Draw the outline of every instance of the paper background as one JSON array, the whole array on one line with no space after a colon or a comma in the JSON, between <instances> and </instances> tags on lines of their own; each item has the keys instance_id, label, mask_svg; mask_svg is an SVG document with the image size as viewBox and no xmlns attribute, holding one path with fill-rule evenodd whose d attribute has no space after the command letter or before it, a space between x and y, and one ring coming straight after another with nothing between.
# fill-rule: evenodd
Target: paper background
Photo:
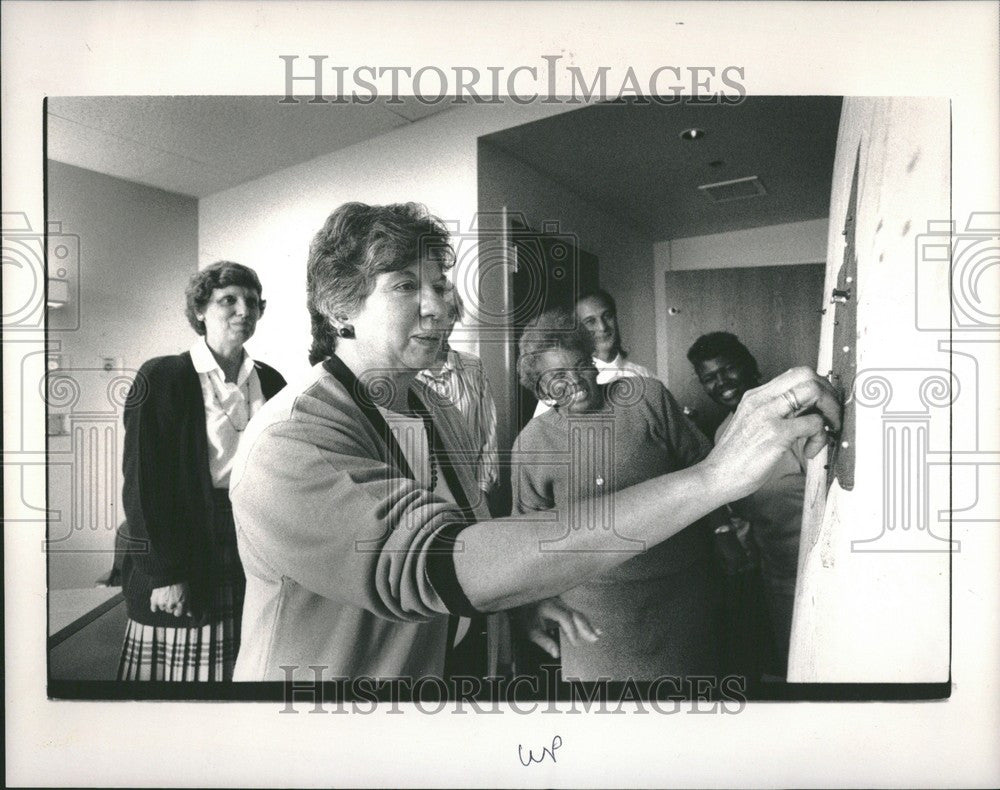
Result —
<instances>
[{"instance_id":1,"label":"paper background","mask_svg":"<svg viewBox=\"0 0 1000 790\"><path fill-rule=\"evenodd\" d=\"M275 703L70 703L45 700L45 587L42 525L17 523L10 490L5 493L5 638L8 784L219 785L788 786L994 786L1000 783L1000 631L998 625L998 524L962 528L962 554L953 565L953 696L943 703L753 703L737 715L525 715L421 714L385 715L282 714ZM378 4L198 2L186 3L3 3L3 211L23 211L42 228L42 98L46 95L171 94L280 94L284 90L281 54L326 54L346 65L540 65L540 55L561 53L588 72L607 64L647 74L661 65L743 66L745 86L753 94L944 95L953 101L953 209L960 226L971 211L998 211L998 11L996 3L799 3L609 4L586 3ZM39 422L39 405L19 401L20 383L5 354L4 425L24 414ZM562 737L557 763L522 767L517 744L537 750Z\"/></svg>"}]
</instances>

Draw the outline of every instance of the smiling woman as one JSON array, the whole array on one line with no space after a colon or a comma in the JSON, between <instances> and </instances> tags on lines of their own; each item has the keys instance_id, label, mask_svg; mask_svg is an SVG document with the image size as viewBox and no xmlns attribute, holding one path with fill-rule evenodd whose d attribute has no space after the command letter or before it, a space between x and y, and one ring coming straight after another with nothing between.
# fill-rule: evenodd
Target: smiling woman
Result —
<instances>
[{"instance_id":1,"label":"smiling woman","mask_svg":"<svg viewBox=\"0 0 1000 790\"><path fill-rule=\"evenodd\" d=\"M746 392L761 383L761 376L757 361L745 346L730 332L712 332L699 337L687 352L688 358L694 367L696 376L710 398L728 411L733 413Z\"/></svg>"},{"instance_id":2,"label":"smiling woman","mask_svg":"<svg viewBox=\"0 0 1000 790\"><path fill-rule=\"evenodd\" d=\"M652 373L646 368L627 359L627 353L623 347L615 301L611 294L601 288L582 294L577 301L575 311L577 321L589 334L592 340L592 358L598 384L604 384L619 378L639 377L652 378ZM550 398L540 398L534 413L536 418L551 408Z\"/></svg>"},{"instance_id":3,"label":"smiling woman","mask_svg":"<svg viewBox=\"0 0 1000 790\"><path fill-rule=\"evenodd\" d=\"M223 681L231 679L239 643L245 578L238 558L228 488L237 443L251 416L286 383L271 367L251 359L242 347L254 333L265 306L258 277L251 268L223 260L193 275L187 289L186 316L200 338L187 353L148 360L140 369L125 406L124 484L125 534L136 549L123 554L122 579L129 617L118 677L127 680Z\"/></svg>"},{"instance_id":4,"label":"smiling woman","mask_svg":"<svg viewBox=\"0 0 1000 790\"><path fill-rule=\"evenodd\" d=\"M806 464L802 440L792 444L763 486L747 498L733 505L733 510L750 522L749 535L759 551L762 575L767 589L767 605L773 639L772 674L784 676L789 651L802 519ZM756 358L736 336L727 332L716 331L700 336L688 351L688 356L702 385L709 397L730 412L715 434L719 438L725 433L739 404L748 391L760 383L761 376Z\"/></svg>"},{"instance_id":5,"label":"smiling woman","mask_svg":"<svg viewBox=\"0 0 1000 790\"><path fill-rule=\"evenodd\" d=\"M530 324L521 338L518 368L522 383L553 407L531 421L519 435L512 456L515 512L524 514L550 510L571 511L590 498L612 504L619 490L651 478L690 467L708 456L710 443L684 415L674 398L657 379L636 377L597 384L593 329L580 327L572 315L553 310ZM548 632L552 602L522 607L517 613L518 632L562 661L563 676L591 682L600 678L646 680L669 675L711 675L716 669L713 593L709 552L709 519L704 519L654 547L623 540L618 548L627 562L564 593L556 601L577 613L574 620L603 630L599 639L580 638L576 630L561 628L558 643ZM608 505L598 511L582 512L589 530L608 530ZM584 446L588 457L566 462L582 452Z\"/></svg>"}]
</instances>

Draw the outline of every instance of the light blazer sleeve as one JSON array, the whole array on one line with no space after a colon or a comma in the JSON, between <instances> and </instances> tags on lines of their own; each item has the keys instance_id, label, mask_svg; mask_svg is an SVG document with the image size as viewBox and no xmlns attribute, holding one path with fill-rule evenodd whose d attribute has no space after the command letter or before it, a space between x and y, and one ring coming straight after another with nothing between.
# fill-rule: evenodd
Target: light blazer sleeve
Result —
<instances>
[{"instance_id":1,"label":"light blazer sleeve","mask_svg":"<svg viewBox=\"0 0 1000 790\"><path fill-rule=\"evenodd\" d=\"M275 580L291 580L315 594L370 611L380 617L400 621L420 621L445 613L475 612L456 581L452 553L460 549L455 538L470 520L456 506L417 486L389 456L385 442L348 397L331 386L328 379L292 399L282 394L264 407L248 428L235 461L230 491L242 554L250 564L247 571Z\"/></svg>"}]
</instances>

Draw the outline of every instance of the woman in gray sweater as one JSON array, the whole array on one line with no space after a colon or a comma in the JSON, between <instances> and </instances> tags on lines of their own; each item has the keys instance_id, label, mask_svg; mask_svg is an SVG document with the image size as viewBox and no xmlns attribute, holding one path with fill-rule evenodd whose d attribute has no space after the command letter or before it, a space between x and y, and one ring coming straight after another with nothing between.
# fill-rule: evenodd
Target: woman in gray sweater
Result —
<instances>
[{"instance_id":1,"label":"woman in gray sweater","mask_svg":"<svg viewBox=\"0 0 1000 790\"><path fill-rule=\"evenodd\" d=\"M616 492L641 482L693 466L708 456L712 445L685 416L668 390L656 379L635 376L598 385L593 356L593 338L568 312L550 311L532 323L521 338L518 368L521 383L553 408L534 418L522 431L513 450L514 508L520 514L549 511L569 513L577 529L605 531L611 540L608 549L631 557L621 564L561 594L562 603L584 615L603 635L596 641L563 639L559 649L544 631L544 613L532 604L518 611L523 633L562 661L564 678L586 680L648 680L668 675L710 675L716 671L715 592L711 571L709 518L697 522L657 545L615 535L615 519L622 516L616 502Z\"/></svg>"}]
</instances>

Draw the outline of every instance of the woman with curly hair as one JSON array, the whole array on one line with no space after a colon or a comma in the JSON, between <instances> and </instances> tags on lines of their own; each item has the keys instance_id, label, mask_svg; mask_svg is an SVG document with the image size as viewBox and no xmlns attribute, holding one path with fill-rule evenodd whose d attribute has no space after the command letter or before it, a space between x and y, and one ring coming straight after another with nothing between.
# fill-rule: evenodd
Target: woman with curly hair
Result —
<instances>
[{"instance_id":1,"label":"woman with curly hair","mask_svg":"<svg viewBox=\"0 0 1000 790\"><path fill-rule=\"evenodd\" d=\"M598 385L593 333L567 312L551 311L534 320L521 337L518 367L521 383L551 408L531 421L518 437L512 455L515 512L523 514L553 510L578 514L577 529L607 532L626 562L561 594L562 602L588 619L603 634L598 641L563 640L561 645L547 631L545 613L530 605L518 612L523 632L551 655L562 658L563 677L584 680L649 680L666 675L713 674L717 663L715 593L711 570L709 519L696 522L656 545L615 536L618 492L635 484L696 465L708 456L712 446L687 417L669 392L656 378L626 377Z\"/></svg>"},{"instance_id":2,"label":"woman with curly hair","mask_svg":"<svg viewBox=\"0 0 1000 790\"><path fill-rule=\"evenodd\" d=\"M826 444L824 419L839 426L839 405L828 384L806 369L795 370L745 399L732 424L733 437L694 466L680 467L701 452L702 444L677 420L647 423L675 453L630 488L616 490L615 531L586 529L578 507L547 512L541 519L491 518L479 495L476 469L481 453L457 410L417 381L417 373L434 365L448 327L450 284L445 274L455 261L447 226L416 203L373 206L348 202L331 213L311 244L307 266L307 293L313 333L313 373L266 404L248 426L234 464L231 491L240 554L247 576L243 639L235 673L237 681L315 679L318 670L326 677L420 677L445 675L457 617L499 612L559 595L624 563L630 555L618 552L623 536L629 546L654 547L718 507L753 490L791 440L808 434L813 454ZM797 416L797 409L816 405L822 415ZM572 616L558 625L582 636ZM595 492L582 506L601 506L601 495ZM667 396L650 390L650 404ZM495 658L496 639L486 649Z\"/></svg>"}]
</instances>

